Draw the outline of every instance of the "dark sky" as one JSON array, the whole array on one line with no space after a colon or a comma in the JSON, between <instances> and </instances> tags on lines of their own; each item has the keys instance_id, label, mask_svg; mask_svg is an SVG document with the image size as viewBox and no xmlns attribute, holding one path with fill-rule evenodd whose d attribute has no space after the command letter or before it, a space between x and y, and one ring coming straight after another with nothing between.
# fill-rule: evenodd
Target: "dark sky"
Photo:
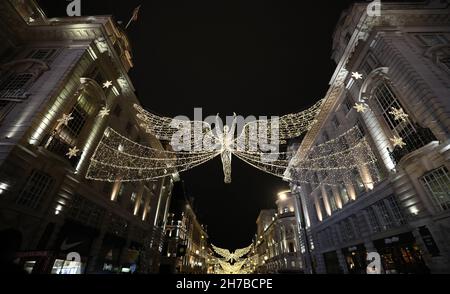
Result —
<instances>
[{"instance_id":1,"label":"dark sky","mask_svg":"<svg viewBox=\"0 0 450 294\"><path fill-rule=\"evenodd\" d=\"M241 115L280 115L303 110L325 95L335 65L331 60L331 36L340 14L353 0L306 1L194 0L183 1L115 0L82 0L82 15L111 15L118 21L127 22L136 6L142 4L139 20L128 29L133 48L135 67L129 72L143 105L154 112L167 116L184 115L192 117L194 107L202 107L204 116L220 113L222 118L235 112ZM211 241L218 246L233 249L248 245L255 233L255 222L260 209L273 207L277 192L287 188L287 184L279 179L256 170L233 158L233 182L228 185L224 184L220 158L181 175L187 190L195 198L200 220L207 225ZM65 16L66 0L38 0L49 16Z\"/></svg>"}]
</instances>

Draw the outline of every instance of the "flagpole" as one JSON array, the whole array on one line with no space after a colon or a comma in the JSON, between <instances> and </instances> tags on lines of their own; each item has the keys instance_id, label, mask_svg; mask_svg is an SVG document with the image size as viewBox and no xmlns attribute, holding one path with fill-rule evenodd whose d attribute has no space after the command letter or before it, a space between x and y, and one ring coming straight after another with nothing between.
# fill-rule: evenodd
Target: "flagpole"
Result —
<instances>
[{"instance_id":1,"label":"flagpole","mask_svg":"<svg viewBox=\"0 0 450 294\"><path fill-rule=\"evenodd\" d=\"M141 5L140 5L134 9L132 16L129 21L125 27L126 30L130 25L133 22L131 21L136 21L138 19L138 15L141 7Z\"/></svg>"}]
</instances>

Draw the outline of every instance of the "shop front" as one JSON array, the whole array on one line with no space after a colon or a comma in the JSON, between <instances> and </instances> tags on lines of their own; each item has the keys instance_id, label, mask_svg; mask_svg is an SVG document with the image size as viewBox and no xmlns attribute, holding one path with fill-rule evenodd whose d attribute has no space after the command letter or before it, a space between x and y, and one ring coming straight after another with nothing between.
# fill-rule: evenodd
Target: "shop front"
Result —
<instances>
[{"instance_id":1,"label":"shop front","mask_svg":"<svg viewBox=\"0 0 450 294\"><path fill-rule=\"evenodd\" d=\"M403 234L397 235L374 241L374 245L381 257L383 269L386 274L407 274L411 273L416 274L422 274L429 273L429 270L424 261L422 252L418 246L412 233L408 232Z\"/></svg>"},{"instance_id":2,"label":"shop front","mask_svg":"<svg viewBox=\"0 0 450 294\"><path fill-rule=\"evenodd\" d=\"M67 221L61 228L57 234L54 245L48 250L20 252L18 254L19 261L25 271L31 274L83 274L89 258L89 253L93 240L98 235L98 231L94 229L73 222Z\"/></svg>"},{"instance_id":3,"label":"shop front","mask_svg":"<svg viewBox=\"0 0 450 294\"><path fill-rule=\"evenodd\" d=\"M98 230L73 222L67 221L61 229L57 237L54 248L55 254L54 261L50 273L55 274L81 274L85 272L86 265L89 260L89 254L94 240L99 234Z\"/></svg>"},{"instance_id":4,"label":"shop front","mask_svg":"<svg viewBox=\"0 0 450 294\"><path fill-rule=\"evenodd\" d=\"M366 259L367 255L366 247L362 244L358 244L360 245L357 245L342 249L342 253L346 262L349 274L366 274L367 263Z\"/></svg>"},{"instance_id":5,"label":"shop front","mask_svg":"<svg viewBox=\"0 0 450 294\"><path fill-rule=\"evenodd\" d=\"M106 234L103 240L103 243L100 251L99 258L97 266L97 270L101 272L118 273L122 272L121 263L121 255L127 241L123 238L112 234Z\"/></svg>"}]
</instances>

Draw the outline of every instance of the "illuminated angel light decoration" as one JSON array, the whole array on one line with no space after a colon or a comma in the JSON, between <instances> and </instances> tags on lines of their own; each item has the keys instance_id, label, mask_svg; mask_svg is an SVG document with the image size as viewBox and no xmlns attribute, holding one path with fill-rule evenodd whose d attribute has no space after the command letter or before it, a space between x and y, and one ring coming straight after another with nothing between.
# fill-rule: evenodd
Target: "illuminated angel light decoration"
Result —
<instances>
[{"instance_id":1,"label":"illuminated angel light decoration","mask_svg":"<svg viewBox=\"0 0 450 294\"><path fill-rule=\"evenodd\" d=\"M214 258L214 263L220 267L216 267L215 274L245 274L250 273L248 266L246 267L249 263L249 258L242 258L252 251L251 250L253 245L252 244L244 248L238 249L231 253L230 250L217 247L212 244L212 248L214 252L223 258Z\"/></svg>"},{"instance_id":2,"label":"illuminated angel light decoration","mask_svg":"<svg viewBox=\"0 0 450 294\"><path fill-rule=\"evenodd\" d=\"M232 253L227 249L220 248L212 244L211 245L212 247L214 252L220 256L223 257L226 262L231 262L239 260L242 257L248 254L252 248L252 244L244 248L237 249Z\"/></svg>"},{"instance_id":3,"label":"illuminated angel light decoration","mask_svg":"<svg viewBox=\"0 0 450 294\"><path fill-rule=\"evenodd\" d=\"M223 260L219 259L218 258L218 262L222 269L223 270L219 272L221 273L224 274L243 274L247 272L243 271L243 266L247 263L247 259L240 260L236 262L233 264L231 264Z\"/></svg>"},{"instance_id":4,"label":"illuminated angel light decoration","mask_svg":"<svg viewBox=\"0 0 450 294\"><path fill-rule=\"evenodd\" d=\"M279 152L279 145L286 144L287 139L296 138L306 132L317 122L316 117L320 111L322 100L308 109L298 113L285 115L277 119L263 119L250 121L243 125L241 130L236 129L236 114L231 127L226 126L220 129L217 119L215 129L208 122L181 120L155 115L136 105L137 115L141 128L161 141L169 142L171 149L163 150L142 145L129 139L111 128L107 128L91 159L86 178L93 180L114 182L118 181L125 182L154 180L189 170L220 156L223 167L225 183L231 183L231 159L232 155L260 170L288 181L312 182L311 172L323 172L334 177L329 183L340 183L360 166L372 166L376 160L366 140L356 136L357 126L351 129L339 137L314 148L307 159L301 161L293 160L295 152ZM186 143L179 146L178 141ZM239 135L235 136L237 130Z\"/></svg>"},{"instance_id":5,"label":"illuminated angel light decoration","mask_svg":"<svg viewBox=\"0 0 450 294\"><path fill-rule=\"evenodd\" d=\"M288 139L297 137L307 131L316 122L315 118L320 109L322 100L310 108L298 113L285 115L275 120L255 120L245 124L238 136L235 136L236 128L236 114L232 127L224 126L222 130L217 126L214 130L209 123L200 121L188 121L159 116L151 113L136 104L137 118L140 122L140 127L160 140L169 142L173 150L161 150L139 144L129 139L110 128L107 128L92 158L86 175L88 179L113 182L118 181L132 181L153 180L188 170L206 162L218 156L222 159L225 183L231 183L231 156L235 155L240 158L249 157L259 154L261 163L270 161L270 157L278 157L287 158L287 153L276 153L260 142L262 137L266 143L275 142L279 144L285 144ZM184 148L178 148L176 141L188 137L189 144ZM283 177L283 173L279 173L278 177Z\"/></svg>"}]
</instances>

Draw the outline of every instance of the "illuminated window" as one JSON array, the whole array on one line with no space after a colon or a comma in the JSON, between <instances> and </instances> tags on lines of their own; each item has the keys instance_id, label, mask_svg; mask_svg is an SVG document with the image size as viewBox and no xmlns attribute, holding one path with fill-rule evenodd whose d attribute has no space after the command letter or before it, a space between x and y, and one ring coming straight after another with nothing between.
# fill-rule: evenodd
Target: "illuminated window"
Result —
<instances>
[{"instance_id":1,"label":"illuminated window","mask_svg":"<svg viewBox=\"0 0 450 294\"><path fill-rule=\"evenodd\" d=\"M343 205L347 204L349 202L349 198L347 189L345 185L344 184L340 184L339 186L339 190Z\"/></svg>"},{"instance_id":2,"label":"illuminated window","mask_svg":"<svg viewBox=\"0 0 450 294\"><path fill-rule=\"evenodd\" d=\"M14 101L26 99L26 92L33 78L33 75L29 73L22 73L18 74L13 74L0 83L0 100L10 100Z\"/></svg>"},{"instance_id":3,"label":"illuminated window","mask_svg":"<svg viewBox=\"0 0 450 294\"><path fill-rule=\"evenodd\" d=\"M436 206L441 210L446 210L450 209L450 177L448 169L445 167L441 167L426 174L422 177L422 181L424 184L435 203Z\"/></svg>"},{"instance_id":4,"label":"illuminated window","mask_svg":"<svg viewBox=\"0 0 450 294\"><path fill-rule=\"evenodd\" d=\"M327 194L331 210L333 212L337 210L338 210L338 209L335 198L331 190L327 189Z\"/></svg>"},{"instance_id":5,"label":"illuminated window","mask_svg":"<svg viewBox=\"0 0 450 294\"><path fill-rule=\"evenodd\" d=\"M136 201L137 193L135 192L134 191L131 195L130 199L131 198L130 200L132 200L130 201L134 203Z\"/></svg>"},{"instance_id":6,"label":"illuminated window","mask_svg":"<svg viewBox=\"0 0 450 294\"><path fill-rule=\"evenodd\" d=\"M358 170L357 169L353 169L352 171L353 175L352 179L353 181L353 185L355 189L357 195L365 191L365 187L363 182L362 182L360 174Z\"/></svg>"},{"instance_id":7,"label":"illuminated window","mask_svg":"<svg viewBox=\"0 0 450 294\"><path fill-rule=\"evenodd\" d=\"M29 177L24 187L18 197L16 203L20 205L35 209L38 208L41 203L42 197L48 193L54 180L48 174L35 170L34 170Z\"/></svg>"}]
</instances>

